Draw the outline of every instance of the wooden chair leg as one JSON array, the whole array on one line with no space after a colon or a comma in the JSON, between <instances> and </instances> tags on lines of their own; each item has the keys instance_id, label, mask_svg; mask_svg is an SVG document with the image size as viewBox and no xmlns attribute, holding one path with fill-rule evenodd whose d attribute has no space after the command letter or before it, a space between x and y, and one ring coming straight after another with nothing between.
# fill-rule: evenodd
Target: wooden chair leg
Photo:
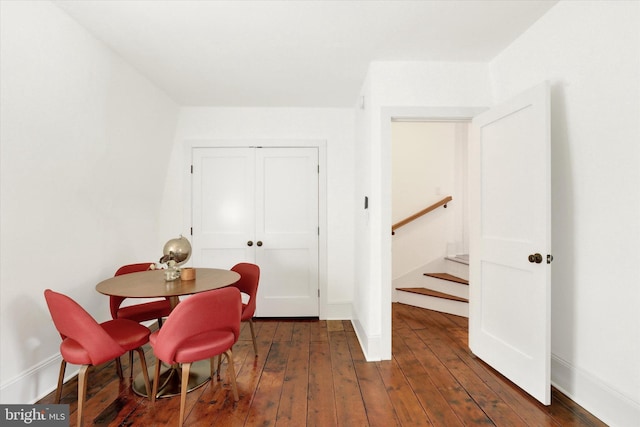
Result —
<instances>
[{"instance_id":1,"label":"wooden chair leg","mask_svg":"<svg viewBox=\"0 0 640 427\"><path fill-rule=\"evenodd\" d=\"M120 356L118 356L115 360L117 373L118 377L122 380L123 378L123 373L122 366L120 358Z\"/></svg>"},{"instance_id":2,"label":"wooden chair leg","mask_svg":"<svg viewBox=\"0 0 640 427\"><path fill-rule=\"evenodd\" d=\"M184 417L185 411L187 390L188 386L189 374L191 363L182 363L182 375L181 394L180 413L180 417L179 426L182 427L184 422Z\"/></svg>"},{"instance_id":3,"label":"wooden chair leg","mask_svg":"<svg viewBox=\"0 0 640 427\"><path fill-rule=\"evenodd\" d=\"M236 378L232 350L230 349L223 353L226 355L228 364L228 373L229 375L235 402L239 402L239 397L237 389Z\"/></svg>"},{"instance_id":4,"label":"wooden chair leg","mask_svg":"<svg viewBox=\"0 0 640 427\"><path fill-rule=\"evenodd\" d=\"M82 365L79 371L78 378L78 387L77 420L77 426L82 427L83 423L83 410L84 402L86 398L87 384L87 372L90 365Z\"/></svg>"},{"instance_id":5,"label":"wooden chair leg","mask_svg":"<svg viewBox=\"0 0 640 427\"><path fill-rule=\"evenodd\" d=\"M55 398L55 403L58 404L60 403L62 390L63 387L64 375L66 367L66 361L63 359L61 362L59 375L57 388Z\"/></svg>"},{"instance_id":6,"label":"wooden chair leg","mask_svg":"<svg viewBox=\"0 0 640 427\"><path fill-rule=\"evenodd\" d=\"M218 358L217 369L217 378L219 382L220 380L221 365L222 361L222 355L218 355L217 358Z\"/></svg>"},{"instance_id":7,"label":"wooden chair leg","mask_svg":"<svg viewBox=\"0 0 640 427\"><path fill-rule=\"evenodd\" d=\"M254 352L256 356L258 355L258 351L257 346L256 337L254 329L254 323L252 319L249 319L249 324L253 342Z\"/></svg>"},{"instance_id":8,"label":"wooden chair leg","mask_svg":"<svg viewBox=\"0 0 640 427\"><path fill-rule=\"evenodd\" d=\"M130 350L129 353L129 357L130 375L130 380L133 380L133 376L134 356L133 350Z\"/></svg>"},{"instance_id":9,"label":"wooden chair leg","mask_svg":"<svg viewBox=\"0 0 640 427\"><path fill-rule=\"evenodd\" d=\"M216 361L216 356L210 358L210 378L212 383L212 385L214 381Z\"/></svg>"},{"instance_id":10,"label":"wooden chair leg","mask_svg":"<svg viewBox=\"0 0 640 427\"><path fill-rule=\"evenodd\" d=\"M147 367L146 360L142 347L135 349L138 353L141 365L143 376L145 383L145 388L148 396L151 396L151 390ZM131 361L131 376L133 379L133 361ZM131 351L131 359L133 359L133 354Z\"/></svg>"},{"instance_id":11,"label":"wooden chair leg","mask_svg":"<svg viewBox=\"0 0 640 427\"><path fill-rule=\"evenodd\" d=\"M154 375L154 381L152 389L151 398L151 402L155 402L156 397L158 390L158 385L160 381L159 382L161 363L162 363L160 359L156 358L156 363Z\"/></svg>"}]
</instances>

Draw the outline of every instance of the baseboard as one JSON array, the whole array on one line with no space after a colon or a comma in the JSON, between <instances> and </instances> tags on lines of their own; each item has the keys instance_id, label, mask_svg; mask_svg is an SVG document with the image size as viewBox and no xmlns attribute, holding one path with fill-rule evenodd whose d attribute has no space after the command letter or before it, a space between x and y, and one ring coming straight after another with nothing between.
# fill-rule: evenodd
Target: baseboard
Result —
<instances>
[{"instance_id":1,"label":"baseboard","mask_svg":"<svg viewBox=\"0 0 640 427\"><path fill-rule=\"evenodd\" d=\"M60 354L56 354L46 359L33 367L1 385L0 388L0 402L3 404L33 404L56 389L61 360ZM67 365L65 376L65 382L69 379L77 375L79 368L73 365Z\"/></svg>"},{"instance_id":2,"label":"baseboard","mask_svg":"<svg viewBox=\"0 0 640 427\"><path fill-rule=\"evenodd\" d=\"M635 402L588 373L573 366L556 355L552 355L551 360L552 383L556 388L611 427L636 427L640 418L640 403Z\"/></svg>"},{"instance_id":3,"label":"baseboard","mask_svg":"<svg viewBox=\"0 0 640 427\"><path fill-rule=\"evenodd\" d=\"M381 359L381 335L371 336L367 335L358 319L354 319L352 322L356 335L358 339L364 355L366 360L369 362L380 361Z\"/></svg>"}]
</instances>

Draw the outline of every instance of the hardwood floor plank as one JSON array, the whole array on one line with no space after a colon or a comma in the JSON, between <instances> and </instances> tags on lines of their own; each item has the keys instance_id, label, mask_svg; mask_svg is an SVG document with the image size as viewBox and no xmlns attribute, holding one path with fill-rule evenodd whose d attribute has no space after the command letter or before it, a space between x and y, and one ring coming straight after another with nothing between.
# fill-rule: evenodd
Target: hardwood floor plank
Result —
<instances>
[{"instance_id":1,"label":"hardwood floor plank","mask_svg":"<svg viewBox=\"0 0 640 427\"><path fill-rule=\"evenodd\" d=\"M311 342L328 342L327 323L326 321L321 320L311 325Z\"/></svg>"},{"instance_id":2,"label":"hardwood floor plank","mask_svg":"<svg viewBox=\"0 0 640 427\"><path fill-rule=\"evenodd\" d=\"M277 323L277 327L273 339L274 342L289 342L292 340L292 336L293 332L294 322L290 321L282 321Z\"/></svg>"},{"instance_id":3,"label":"hardwood floor plank","mask_svg":"<svg viewBox=\"0 0 640 427\"><path fill-rule=\"evenodd\" d=\"M395 413L402 426L431 426L432 424L429 420L426 413L421 405L409 383L406 380L395 359L381 362L377 364L382 379L385 385L393 406Z\"/></svg>"},{"instance_id":4,"label":"hardwood floor plank","mask_svg":"<svg viewBox=\"0 0 640 427\"><path fill-rule=\"evenodd\" d=\"M481 409L477 405L462 386L458 382L447 368L436 356L424 342L420 340L414 331L398 331L397 334L403 333L407 346L422 366L430 379L447 402L460 421L466 425L494 425L491 421Z\"/></svg>"},{"instance_id":5,"label":"hardwood floor plank","mask_svg":"<svg viewBox=\"0 0 640 427\"><path fill-rule=\"evenodd\" d=\"M390 399L376 363L365 362L364 360L354 361L354 368L357 376L362 398L365 408L369 425L372 427L384 427L399 426L400 423L395 413L391 399Z\"/></svg>"},{"instance_id":6,"label":"hardwood floor plank","mask_svg":"<svg viewBox=\"0 0 640 427\"><path fill-rule=\"evenodd\" d=\"M352 328L350 331L346 331L346 335L348 344L349 344L350 352L354 362L362 362L366 361L362 348L355 332Z\"/></svg>"},{"instance_id":7,"label":"hardwood floor plank","mask_svg":"<svg viewBox=\"0 0 640 427\"><path fill-rule=\"evenodd\" d=\"M330 349L328 340L326 341L318 341L310 343L310 354L308 396L307 426L315 427L338 426L338 421L335 404L335 394L331 372L332 369Z\"/></svg>"},{"instance_id":8,"label":"hardwood floor plank","mask_svg":"<svg viewBox=\"0 0 640 427\"><path fill-rule=\"evenodd\" d=\"M289 351L289 356L282 386L282 392L277 414L276 423L277 427L296 427L305 425L307 417L308 388L309 382L309 359L310 355L309 348L310 331L309 324L297 324L294 329L292 345Z\"/></svg>"},{"instance_id":9,"label":"hardwood floor plank","mask_svg":"<svg viewBox=\"0 0 640 427\"><path fill-rule=\"evenodd\" d=\"M398 365L404 374L425 411L430 421L435 425L441 425L449 427L459 426L463 425L458 418L446 399L431 380L428 373L424 367L411 351L407 344L397 333L393 341L393 352Z\"/></svg>"},{"instance_id":10,"label":"hardwood floor plank","mask_svg":"<svg viewBox=\"0 0 640 427\"><path fill-rule=\"evenodd\" d=\"M368 424L365 410L349 346L346 335L342 326L342 322L338 322L341 328L332 328L329 333L332 371L335 397L336 414L341 423L347 426L364 426Z\"/></svg>"},{"instance_id":11,"label":"hardwood floor plank","mask_svg":"<svg viewBox=\"0 0 640 427\"><path fill-rule=\"evenodd\" d=\"M245 425L250 426L274 426L277 416L278 408L281 397L288 357L291 343L277 342L273 342L266 360L259 383L254 395L253 401L249 410Z\"/></svg>"}]
</instances>

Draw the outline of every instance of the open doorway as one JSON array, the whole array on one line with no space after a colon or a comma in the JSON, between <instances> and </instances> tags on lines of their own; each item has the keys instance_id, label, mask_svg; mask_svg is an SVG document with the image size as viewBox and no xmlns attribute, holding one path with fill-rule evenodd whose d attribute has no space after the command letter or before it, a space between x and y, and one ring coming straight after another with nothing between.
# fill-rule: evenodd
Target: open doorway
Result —
<instances>
[{"instance_id":1,"label":"open doorway","mask_svg":"<svg viewBox=\"0 0 640 427\"><path fill-rule=\"evenodd\" d=\"M391 119L392 183L392 255L393 300L430 309L468 317L468 228L467 177L467 151L469 136L469 120Z\"/></svg>"},{"instance_id":2,"label":"open doorway","mask_svg":"<svg viewBox=\"0 0 640 427\"><path fill-rule=\"evenodd\" d=\"M383 359L391 359L391 325L392 321L391 304L394 299L392 268L392 236L390 231L392 226L392 154L392 123L396 121L405 120L432 121L439 122L455 121L470 122L472 118L486 109L485 107L383 107L381 111L381 197L382 207L380 222L383 231L380 236L381 249L380 254L380 271L382 280L381 284L380 315L381 328L380 353Z\"/></svg>"}]
</instances>

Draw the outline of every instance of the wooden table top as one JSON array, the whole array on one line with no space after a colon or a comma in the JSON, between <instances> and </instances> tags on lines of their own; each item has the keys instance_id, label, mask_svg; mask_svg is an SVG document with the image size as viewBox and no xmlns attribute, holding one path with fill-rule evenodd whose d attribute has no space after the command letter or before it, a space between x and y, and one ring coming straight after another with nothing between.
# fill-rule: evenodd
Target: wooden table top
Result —
<instances>
[{"instance_id":1,"label":"wooden table top","mask_svg":"<svg viewBox=\"0 0 640 427\"><path fill-rule=\"evenodd\" d=\"M173 297L194 294L231 285L240 279L240 275L236 272L222 269L204 268L196 268L196 275L195 280L183 281L179 278L172 281L165 281L165 270L154 270L125 274L104 280L96 285L96 290L102 294L130 298Z\"/></svg>"}]
</instances>

